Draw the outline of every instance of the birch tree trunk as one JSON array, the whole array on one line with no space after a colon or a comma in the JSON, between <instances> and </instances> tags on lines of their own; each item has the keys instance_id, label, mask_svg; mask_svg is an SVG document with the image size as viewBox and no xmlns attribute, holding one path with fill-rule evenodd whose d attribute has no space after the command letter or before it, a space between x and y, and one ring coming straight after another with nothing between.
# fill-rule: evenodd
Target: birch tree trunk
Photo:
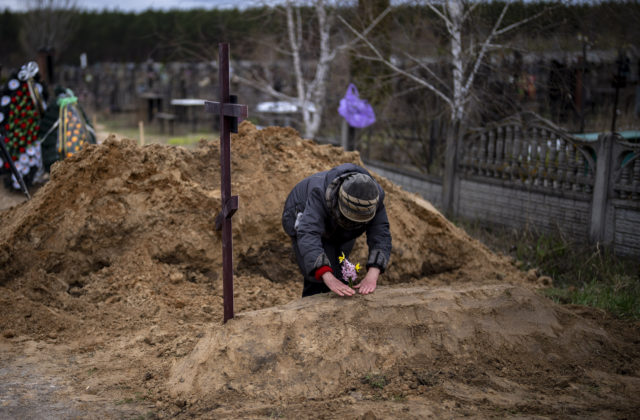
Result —
<instances>
[{"instance_id":1,"label":"birch tree trunk","mask_svg":"<svg viewBox=\"0 0 640 420\"><path fill-rule=\"evenodd\" d=\"M297 103L301 110L304 128L304 138L314 138L320 127L326 95L326 82L330 66L335 56L330 50L330 25L323 0L316 0L315 5L316 16L318 20L319 40L319 54L314 77L310 82L306 81L301 64L301 46L303 41L302 22L299 8L295 8L295 17L292 2L288 1L285 6L286 10L289 43L291 48L294 76L296 81Z\"/></svg>"},{"instance_id":2,"label":"birch tree trunk","mask_svg":"<svg viewBox=\"0 0 640 420\"><path fill-rule=\"evenodd\" d=\"M452 217L455 213L455 198L457 194L457 175L458 149L461 123L464 118L466 97L467 93L464 88L464 67L462 52L462 32L464 20L463 14L464 8L461 0L449 0L446 4L449 19L446 23L450 38L450 46L453 90L452 88L451 126L448 132L446 141L442 199L442 206L446 215Z\"/></svg>"},{"instance_id":3,"label":"birch tree trunk","mask_svg":"<svg viewBox=\"0 0 640 420\"><path fill-rule=\"evenodd\" d=\"M453 89L453 96L452 100L453 104L451 111L451 122L462 120L464 116L464 106L466 93L464 87L464 65L462 53L462 32L464 20L463 19L463 5L461 0L450 0L446 2L449 19L447 23L447 27L450 37L450 46L452 73Z\"/></svg>"}]
</instances>

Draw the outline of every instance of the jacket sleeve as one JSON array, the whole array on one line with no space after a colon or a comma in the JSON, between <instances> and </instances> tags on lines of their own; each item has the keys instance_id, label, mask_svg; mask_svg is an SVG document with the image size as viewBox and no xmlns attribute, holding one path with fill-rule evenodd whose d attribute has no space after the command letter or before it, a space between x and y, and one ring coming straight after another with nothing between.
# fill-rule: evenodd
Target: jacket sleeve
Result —
<instances>
[{"instance_id":1,"label":"jacket sleeve","mask_svg":"<svg viewBox=\"0 0 640 420\"><path fill-rule=\"evenodd\" d=\"M388 219L384 203L382 203L376 213L376 215L369 224L366 231L367 235L367 242L369 251L369 255L366 266L368 268L373 266L378 268L384 273L388 264L392 247L392 241Z\"/></svg>"},{"instance_id":2,"label":"jacket sleeve","mask_svg":"<svg viewBox=\"0 0 640 420\"><path fill-rule=\"evenodd\" d=\"M298 248L303 258L305 271L309 276L313 277L315 270L323 266L331 266L331 262L325 253L322 244L322 235L325 229L325 221L328 215L324 202L324 192L319 188L314 188L308 196L304 211L300 219L296 234L297 240Z\"/></svg>"}]
</instances>

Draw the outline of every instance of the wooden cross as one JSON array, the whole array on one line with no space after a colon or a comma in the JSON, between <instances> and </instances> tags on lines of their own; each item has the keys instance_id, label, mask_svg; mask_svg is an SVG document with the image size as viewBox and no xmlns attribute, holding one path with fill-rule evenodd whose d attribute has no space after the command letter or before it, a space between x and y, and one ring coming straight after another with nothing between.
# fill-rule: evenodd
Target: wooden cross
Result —
<instances>
[{"instance_id":1,"label":"wooden cross","mask_svg":"<svg viewBox=\"0 0 640 420\"><path fill-rule=\"evenodd\" d=\"M232 248L232 229L231 218L238 208L238 196L231 196L231 167L230 132L237 133L239 122L248 117L248 106L237 104L237 96L229 94L229 47L227 43L220 43L219 48L219 80L220 102L205 101L205 111L220 115L220 153L221 175L221 202L222 208L216 219L216 230L222 229L223 257L223 287L224 319L225 323L234 316L233 301L233 271Z\"/></svg>"}]
</instances>

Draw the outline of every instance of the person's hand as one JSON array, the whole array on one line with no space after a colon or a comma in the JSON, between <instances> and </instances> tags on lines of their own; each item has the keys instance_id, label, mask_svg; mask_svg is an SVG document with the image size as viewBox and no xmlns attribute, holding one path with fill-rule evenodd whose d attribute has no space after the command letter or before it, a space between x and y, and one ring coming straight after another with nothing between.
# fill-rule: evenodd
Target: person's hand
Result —
<instances>
[{"instance_id":1,"label":"person's hand","mask_svg":"<svg viewBox=\"0 0 640 420\"><path fill-rule=\"evenodd\" d=\"M371 293L376 289L378 278L381 270L376 267L370 267L364 279L358 284L354 286L355 289L359 289L359 293L365 295Z\"/></svg>"},{"instance_id":2,"label":"person's hand","mask_svg":"<svg viewBox=\"0 0 640 420\"><path fill-rule=\"evenodd\" d=\"M353 289L339 280L330 272L325 272L322 276L323 281L329 289L340 296L351 296L356 293Z\"/></svg>"}]
</instances>

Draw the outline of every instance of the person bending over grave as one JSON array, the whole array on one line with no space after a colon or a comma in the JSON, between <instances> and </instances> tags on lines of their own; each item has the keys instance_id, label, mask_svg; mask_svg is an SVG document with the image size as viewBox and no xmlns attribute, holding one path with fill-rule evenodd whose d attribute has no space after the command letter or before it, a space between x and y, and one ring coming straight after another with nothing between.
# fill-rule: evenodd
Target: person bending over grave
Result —
<instances>
[{"instance_id":1,"label":"person bending over grave","mask_svg":"<svg viewBox=\"0 0 640 420\"><path fill-rule=\"evenodd\" d=\"M392 244L388 220L384 202L384 191L365 169L354 164L346 163L327 171L319 172L304 179L295 186L286 199L282 219L282 224L285 231L291 238L296 259L304 278L302 297L332 291L341 296L352 296L357 288L362 295L372 293L376 288L379 275L384 272L389 260ZM351 282L345 277L354 276L353 270L344 270L344 266L357 238L365 232L369 251L366 274L361 282L350 287Z\"/></svg>"}]
</instances>

